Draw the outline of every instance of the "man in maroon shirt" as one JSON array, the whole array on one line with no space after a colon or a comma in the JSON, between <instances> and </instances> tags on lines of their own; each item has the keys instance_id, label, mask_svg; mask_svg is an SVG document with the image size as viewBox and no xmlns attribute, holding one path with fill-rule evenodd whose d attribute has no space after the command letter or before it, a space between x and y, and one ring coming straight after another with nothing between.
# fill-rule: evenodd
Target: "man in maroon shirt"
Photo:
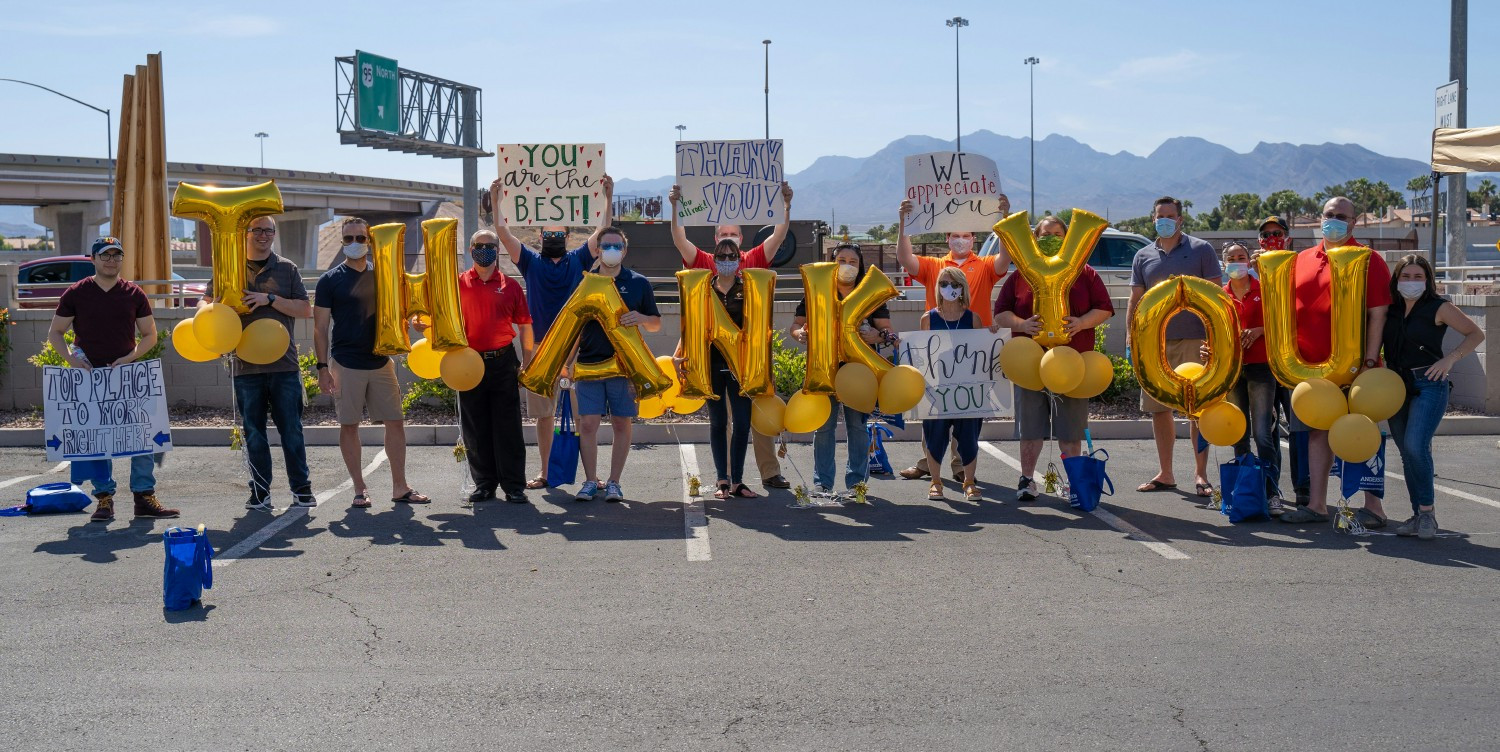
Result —
<instances>
[{"instance_id":1,"label":"man in maroon shirt","mask_svg":"<svg viewBox=\"0 0 1500 752\"><path fill-rule=\"evenodd\" d=\"M125 252L117 238L102 237L93 242L91 253L96 273L70 286L61 296L48 333L49 344L74 368L112 367L133 362L156 345L157 331L149 300L140 286L119 277ZM139 454L131 457L130 485L134 498L134 516L149 518L174 518L179 516L179 510L164 508L155 496L154 454ZM108 522L114 519L113 499L116 488L111 459L75 461L71 462L71 481L76 484L91 480L98 503L90 521ZM70 327L75 333L74 347L70 348L63 337Z\"/></svg>"},{"instance_id":2,"label":"man in maroon shirt","mask_svg":"<svg viewBox=\"0 0 1500 752\"><path fill-rule=\"evenodd\" d=\"M484 363L484 374L478 386L458 394L463 439L476 488L469 498L470 504L494 498L499 487L509 503L529 503L525 491L525 448L520 411L518 369L533 356L532 322L522 285L497 270L499 243L496 233L482 229L471 237L470 254L475 266L459 275L459 296L468 346L480 353ZM518 358L514 341L519 331L521 354Z\"/></svg>"}]
</instances>

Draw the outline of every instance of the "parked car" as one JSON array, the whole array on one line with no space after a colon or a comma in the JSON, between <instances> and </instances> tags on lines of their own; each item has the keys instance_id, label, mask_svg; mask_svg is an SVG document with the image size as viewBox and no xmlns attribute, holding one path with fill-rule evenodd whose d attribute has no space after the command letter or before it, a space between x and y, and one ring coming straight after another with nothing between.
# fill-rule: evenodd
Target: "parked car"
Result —
<instances>
[{"instance_id":1,"label":"parked car","mask_svg":"<svg viewBox=\"0 0 1500 752\"><path fill-rule=\"evenodd\" d=\"M44 284L48 287L29 289L19 289L15 292L20 308L47 309L56 307L56 300L70 285L93 274L95 270L91 258L83 255L71 255L38 259L22 263L19 268L18 284ZM169 307L194 307L207 290L207 284L199 281L190 281L175 272L170 276L174 283L171 289L175 296L169 299Z\"/></svg>"}]
</instances>

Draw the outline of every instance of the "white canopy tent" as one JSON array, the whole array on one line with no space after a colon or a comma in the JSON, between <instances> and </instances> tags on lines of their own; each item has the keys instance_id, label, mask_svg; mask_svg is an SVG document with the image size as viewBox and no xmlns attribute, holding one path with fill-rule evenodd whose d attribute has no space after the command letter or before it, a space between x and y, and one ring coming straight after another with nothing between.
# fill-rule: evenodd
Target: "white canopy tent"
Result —
<instances>
[{"instance_id":1,"label":"white canopy tent","mask_svg":"<svg viewBox=\"0 0 1500 752\"><path fill-rule=\"evenodd\" d=\"M1436 198L1439 194L1439 182L1444 174L1457 175L1457 180L1463 180L1463 175L1469 172L1500 172L1500 126L1477 128L1433 129L1432 159L1433 181L1432 259L1435 264L1438 245L1438 210Z\"/></svg>"}]
</instances>

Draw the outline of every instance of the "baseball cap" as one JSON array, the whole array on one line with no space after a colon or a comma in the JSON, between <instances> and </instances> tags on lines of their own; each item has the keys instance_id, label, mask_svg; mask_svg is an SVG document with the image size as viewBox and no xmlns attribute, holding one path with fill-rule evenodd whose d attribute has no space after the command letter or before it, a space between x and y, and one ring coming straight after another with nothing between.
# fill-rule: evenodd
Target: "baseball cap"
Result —
<instances>
[{"instance_id":1,"label":"baseball cap","mask_svg":"<svg viewBox=\"0 0 1500 752\"><path fill-rule=\"evenodd\" d=\"M90 256L96 256L107 250L113 249L118 250L122 253L124 252L123 246L118 238L111 236L105 236L97 239L93 242L91 249Z\"/></svg>"},{"instance_id":2,"label":"baseball cap","mask_svg":"<svg viewBox=\"0 0 1500 752\"><path fill-rule=\"evenodd\" d=\"M1262 222L1258 224L1258 229L1263 229L1268 224L1274 224L1279 226L1284 231L1288 231L1288 226L1279 216L1271 215L1262 220Z\"/></svg>"}]
</instances>

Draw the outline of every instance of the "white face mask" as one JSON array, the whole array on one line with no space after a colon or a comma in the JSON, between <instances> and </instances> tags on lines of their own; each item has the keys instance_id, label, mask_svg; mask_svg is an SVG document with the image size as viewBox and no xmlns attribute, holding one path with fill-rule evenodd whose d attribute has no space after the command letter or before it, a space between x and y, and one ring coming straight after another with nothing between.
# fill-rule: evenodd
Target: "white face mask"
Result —
<instances>
[{"instance_id":1,"label":"white face mask","mask_svg":"<svg viewBox=\"0 0 1500 752\"><path fill-rule=\"evenodd\" d=\"M1397 283L1397 291L1404 299L1413 300L1419 298L1426 292L1426 280L1399 280Z\"/></svg>"},{"instance_id":2,"label":"white face mask","mask_svg":"<svg viewBox=\"0 0 1500 752\"><path fill-rule=\"evenodd\" d=\"M342 247L342 252L347 258L354 259L359 259L365 257L369 250L368 245L363 243L352 243Z\"/></svg>"},{"instance_id":3,"label":"white face mask","mask_svg":"<svg viewBox=\"0 0 1500 752\"><path fill-rule=\"evenodd\" d=\"M858 276L858 268L853 265L840 263L837 272L839 282L847 284L851 284L855 282Z\"/></svg>"},{"instance_id":4,"label":"white face mask","mask_svg":"<svg viewBox=\"0 0 1500 752\"><path fill-rule=\"evenodd\" d=\"M1249 275L1249 268L1247 263L1241 262L1231 262L1226 264L1226 273L1232 279L1242 279Z\"/></svg>"},{"instance_id":5,"label":"white face mask","mask_svg":"<svg viewBox=\"0 0 1500 752\"><path fill-rule=\"evenodd\" d=\"M601 263L606 266L613 267L619 266L623 259L624 251L615 249L605 249L601 251L599 258Z\"/></svg>"},{"instance_id":6,"label":"white face mask","mask_svg":"<svg viewBox=\"0 0 1500 752\"><path fill-rule=\"evenodd\" d=\"M960 288L948 286L940 286L939 291L942 298L947 301L956 301L961 297L962 291Z\"/></svg>"},{"instance_id":7,"label":"white face mask","mask_svg":"<svg viewBox=\"0 0 1500 752\"><path fill-rule=\"evenodd\" d=\"M953 254L957 256L962 256L967 255L972 247L973 241L969 238L956 237L948 239L948 246Z\"/></svg>"}]
</instances>

